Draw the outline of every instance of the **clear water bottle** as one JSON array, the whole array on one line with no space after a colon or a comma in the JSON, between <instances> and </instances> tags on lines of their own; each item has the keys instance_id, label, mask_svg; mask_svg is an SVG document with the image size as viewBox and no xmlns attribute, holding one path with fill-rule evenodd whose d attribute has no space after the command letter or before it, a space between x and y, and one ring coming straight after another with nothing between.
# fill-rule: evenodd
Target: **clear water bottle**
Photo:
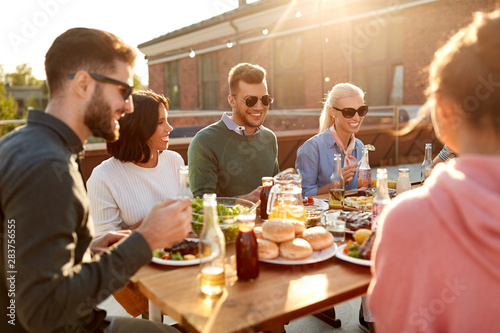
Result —
<instances>
[{"instance_id":1,"label":"clear water bottle","mask_svg":"<svg viewBox=\"0 0 500 333\"><path fill-rule=\"evenodd\" d=\"M371 186L371 169L369 163L368 148L363 146L362 151L362 157L359 169L358 170L358 175L357 184L358 192L365 193Z\"/></svg>"},{"instance_id":2,"label":"clear water bottle","mask_svg":"<svg viewBox=\"0 0 500 333\"><path fill-rule=\"evenodd\" d=\"M188 179L188 166L186 165L182 165L179 169L179 185L178 192L176 197L179 198L186 198L193 199L193 195L190 189Z\"/></svg>"},{"instance_id":3,"label":"clear water bottle","mask_svg":"<svg viewBox=\"0 0 500 333\"><path fill-rule=\"evenodd\" d=\"M203 194L204 223L199 238L199 252L201 276L200 283L200 287L201 293L210 296L221 294L225 288L225 239L219 225L218 219L216 194Z\"/></svg>"},{"instance_id":4,"label":"clear water bottle","mask_svg":"<svg viewBox=\"0 0 500 333\"><path fill-rule=\"evenodd\" d=\"M411 183L409 175L410 170L408 169L410 168L399 168L399 175L396 187L396 195L398 195L411 189Z\"/></svg>"},{"instance_id":5,"label":"clear water bottle","mask_svg":"<svg viewBox=\"0 0 500 333\"><path fill-rule=\"evenodd\" d=\"M430 143L426 143L425 146L425 155L424 160L421 167L421 178L422 184L425 180L430 174L432 170L433 166L432 155L432 144Z\"/></svg>"},{"instance_id":6,"label":"clear water bottle","mask_svg":"<svg viewBox=\"0 0 500 333\"><path fill-rule=\"evenodd\" d=\"M374 196L372 206L372 224L371 228L375 232L378 226L378 221L379 217L383 210L391 201L388 190L387 179L387 169L383 168L383 169L378 168L377 171L377 185Z\"/></svg>"},{"instance_id":7,"label":"clear water bottle","mask_svg":"<svg viewBox=\"0 0 500 333\"><path fill-rule=\"evenodd\" d=\"M330 179L329 190L329 209L342 210L344 206L345 184L341 169L341 154L334 154L334 167L333 172Z\"/></svg>"}]
</instances>

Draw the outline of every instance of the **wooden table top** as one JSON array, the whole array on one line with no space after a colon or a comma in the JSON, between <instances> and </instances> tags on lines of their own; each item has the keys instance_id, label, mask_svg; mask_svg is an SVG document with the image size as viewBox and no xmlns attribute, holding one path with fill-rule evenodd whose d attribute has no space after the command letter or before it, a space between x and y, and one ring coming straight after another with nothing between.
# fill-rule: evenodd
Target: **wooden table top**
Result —
<instances>
[{"instance_id":1,"label":"wooden table top","mask_svg":"<svg viewBox=\"0 0 500 333\"><path fill-rule=\"evenodd\" d=\"M253 282L238 281L236 275L235 245L230 243L227 247L226 278L226 290L221 296L211 299L201 295L198 288L199 276L199 265L180 267L173 267L151 264L144 267L131 279L137 283L141 292L160 308L162 312L170 316L182 326L193 332L209 332L262 331L278 327L294 319L330 308L334 305L365 294L371 278L370 268L346 262L334 257L319 263L304 265L279 265L260 262L260 276Z\"/></svg>"}]
</instances>

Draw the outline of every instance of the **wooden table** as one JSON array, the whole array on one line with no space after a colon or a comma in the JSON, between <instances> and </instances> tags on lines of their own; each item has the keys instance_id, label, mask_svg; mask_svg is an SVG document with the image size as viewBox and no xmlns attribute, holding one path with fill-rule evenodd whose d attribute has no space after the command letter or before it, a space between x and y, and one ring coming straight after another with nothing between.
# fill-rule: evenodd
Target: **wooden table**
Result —
<instances>
[{"instance_id":1,"label":"wooden table","mask_svg":"<svg viewBox=\"0 0 500 333\"><path fill-rule=\"evenodd\" d=\"M260 263L260 277L252 282L238 281L236 276L235 245L230 243L227 247L226 281L227 289L221 296L212 299L203 297L198 290L199 272L199 265L176 268L152 264L145 266L131 279L138 284L140 291L164 313L178 321L180 325L193 332L229 332L264 331L278 327L292 320L306 315L318 313L331 308L336 304L364 295L367 290L371 277L370 268L342 261L334 257L319 263L291 266Z\"/></svg>"}]
</instances>

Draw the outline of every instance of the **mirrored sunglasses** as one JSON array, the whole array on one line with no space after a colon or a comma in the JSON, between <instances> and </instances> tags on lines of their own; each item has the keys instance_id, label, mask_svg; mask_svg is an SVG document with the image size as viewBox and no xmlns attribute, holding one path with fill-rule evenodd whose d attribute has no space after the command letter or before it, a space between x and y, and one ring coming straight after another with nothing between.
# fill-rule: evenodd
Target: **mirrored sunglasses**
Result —
<instances>
[{"instance_id":1,"label":"mirrored sunglasses","mask_svg":"<svg viewBox=\"0 0 500 333\"><path fill-rule=\"evenodd\" d=\"M247 107L252 107L258 102L259 98L260 97L254 96L247 96L246 98L242 98L236 95L232 95L244 101ZM269 95L264 95L259 99L261 100L263 105L266 106L268 106L273 103L274 98L273 98Z\"/></svg>"},{"instance_id":2,"label":"mirrored sunglasses","mask_svg":"<svg viewBox=\"0 0 500 333\"><path fill-rule=\"evenodd\" d=\"M346 118L350 118L354 117L355 113L357 112L360 117L364 117L367 114L368 110L368 105L365 104L358 108L359 109L349 108L339 109L333 106L331 107L334 109L338 111L341 111L343 116Z\"/></svg>"}]
</instances>

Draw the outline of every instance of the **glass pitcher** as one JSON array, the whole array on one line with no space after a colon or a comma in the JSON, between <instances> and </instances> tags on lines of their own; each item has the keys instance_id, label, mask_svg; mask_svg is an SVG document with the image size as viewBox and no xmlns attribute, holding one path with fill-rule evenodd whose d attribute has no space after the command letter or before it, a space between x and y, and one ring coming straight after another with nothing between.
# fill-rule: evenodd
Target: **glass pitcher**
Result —
<instances>
[{"instance_id":1,"label":"glass pitcher","mask_svg":"<svg viewBox=\"0 0 500 333\"><path fill-rule=\"evenodd\" d=\"M300 173L295 172L294 168L292 168L285 170L274 177L274 184L270 192L267 208L267 212L269 215L269 219L275 218L284 219L293 219L301 221L305 224L307 221L307 215L303 203L301 187L301 182L302 178Z\"/></svg>"}]
</instances>

